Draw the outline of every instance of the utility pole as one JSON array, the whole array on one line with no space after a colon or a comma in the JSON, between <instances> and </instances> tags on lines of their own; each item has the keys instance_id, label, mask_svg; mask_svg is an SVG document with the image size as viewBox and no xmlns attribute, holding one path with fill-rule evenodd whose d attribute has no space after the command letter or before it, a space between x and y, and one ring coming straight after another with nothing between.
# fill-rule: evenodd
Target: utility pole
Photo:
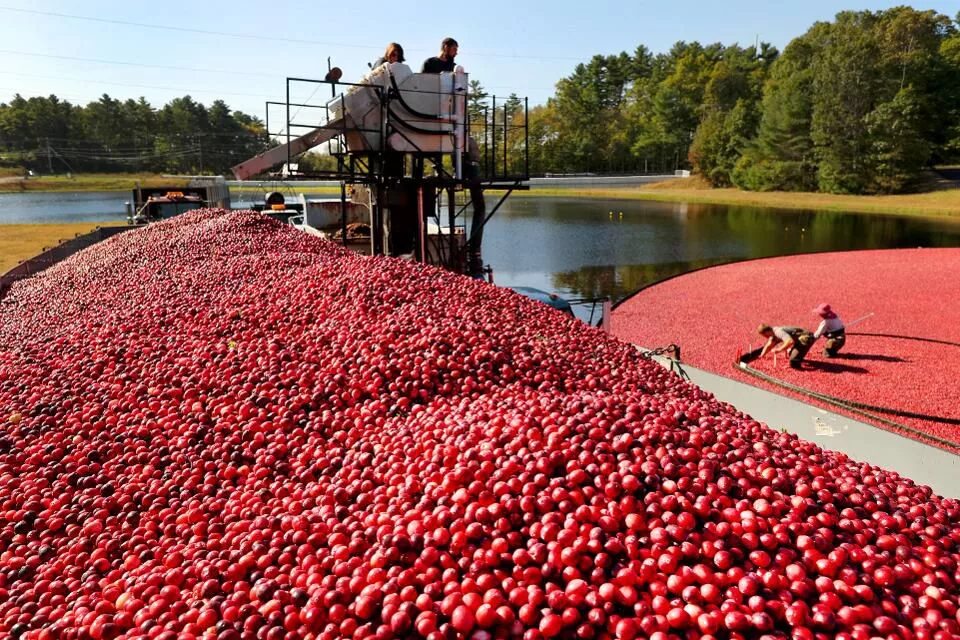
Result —
<instances>
[{"instance_id":1,"label":"utility pole","mask_svg":"<svg viewBox=\"0 0 960 640\"><path fill-rule=\"evenodd\" d=\"M51 174L53 173L52 168L52 152L49 140L49 138L46 138L46 152L48 163L48 173Z\"/></svg>"},{"instance_id":2,"label":"utility pole","mask_svg":"<svg viewBox=\"0 0 960 640\"><path fill-rule=\"evenodd\" d=\"M202 143L202 139L197 135L197 141L199 152L199 160L200 170L199 172L202 176L203 172L203 166Z\"/></svg>"}]
</instances>

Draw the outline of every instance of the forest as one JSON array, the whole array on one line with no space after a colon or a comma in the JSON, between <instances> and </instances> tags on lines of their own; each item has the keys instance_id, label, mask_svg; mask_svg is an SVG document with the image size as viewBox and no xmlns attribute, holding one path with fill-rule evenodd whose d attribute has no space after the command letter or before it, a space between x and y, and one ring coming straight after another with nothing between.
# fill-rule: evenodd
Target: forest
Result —
<instances>
[{"instance_id":1,"label":"forest","mask_svg":"<svg viewBox=\"0 0 960 640\"><path fill-rule=\"evenodd\" d=\"M691 169L715 186L735 186L750 190L819 191L833 193L891 193L909 190L927 167L960 162L960 13L953 19L935 12L898 7L886 11L840 12L832 22L818 22L780 51L765 43L749 46L678 42L667 53L653 54L642 44L631 54L595 56L557 83L555 95L528 115L531 172L610 173L657 172Z\"/></svg>"},{"instance_id":2,"label":"forest","mask_svg":"<svg viewBox=\"0 0 960 640\"><path fill-rule=\"evenodd\" d=\"M216 100L208 107L187 96L174 99L157 110L144 99L120 101L105 94L97 101L80 107L52 96L24 98L18 95L8 103L0 105L0 165L23 167L38 173L109 172L224 173L233 165L258 153L270 145L262 120L232 109L222 100Z\"/></svg>"},{"instance_id":3,"label":"forest","mask_svg":"<svg viewBox=\"0 0 960 640\"><path fill-rule=\"evenodd\" d=\"M735 186L747 190L814 191L857 194L897 193L914 189L928 167L960 163L960 18L905 6L881 11L840 12L833 21L816 23L780 51L768 43L736 44L677 42L669 51L655 54L642 44L631 53L596 55L559 81L547 103L526 109L516 95L498 101L499 124L480 141L483 151L507 148L508 169L518 171L527 142L531 174L566 173L660 173L689 168L717 187ZM120 101L105 95L98 101L80 107L55 98L16 98L0 107L0 164L44 171L113 171L226 172L231 166L270 145L262 120L231 109L220 99L206 107L186 95L156 109L143 99ZM471 114L479 118L490 101L480 81L471 80ZM312 153L302 167L328 166L329 160Z\"/></svg>"}]
</instances>

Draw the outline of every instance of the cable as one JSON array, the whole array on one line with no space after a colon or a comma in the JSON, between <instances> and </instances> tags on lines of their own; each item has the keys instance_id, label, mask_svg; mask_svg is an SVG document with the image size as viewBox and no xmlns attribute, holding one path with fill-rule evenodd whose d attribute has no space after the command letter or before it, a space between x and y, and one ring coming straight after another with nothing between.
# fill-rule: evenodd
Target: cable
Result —
<instances>
[{"instance_id":1,"label":"cable","mask_svg":"<svg viewBox=\"0 0 960 640\"><path fill-rule=\"evenodd\" d=\"M0 49L0 53L55 59L88 62L96 63L161 69L207 73L230 74L276 78L276 74L241 71L174 66L111 60L97 59L63 55L47 54L4 49Z\"/></svg>"},{"instance_id":2,"label":"cable","mask_svg":"<svg viewBox=\"0 0 960 640\"><path fill-rule=\"evenodd\" d=\"M0 10L22 13L27 14L87 21L118 25L201 34L254 40L261 44L265 41L263 34L249 34L200 29L188 27L153 24L80 15L4 6L0 6ZM281 41L290 43L363 49L380 51L383 46L291 38L283 37ZM582 58L570 56L532 56L525 54L511 54L475 53L475 57L483 57L534 60L562 60L582 62Z\"/></svg>"},{"instance_id":3,"label":"cable","mask_svg":"<svg viewBox=\"0 0 960 640\"><path fill-rule=\"evenodd\" d=\"M250 34L200 29L188 27L153 24L80 15L4 6L0 6L1 10L30 14L119 25L189 33L255 40L262 44L264 40L263 34ZM284 37L282 41L291 43L369 49L378 50L383 48L379 46L301 39Z\"/></svg>"},{"instance_id":4,"label":"cable","mask_svg":"<svg viewBox=\"0 0 960 640\"><path fill-rule=\"evenodd\" d=\"M173 87L156 86L114 82L102 80L96 80L97 84L148 89L194 93L211 93L219 95L233 95L247 97L270 98L275 96L263 94L255 94L204 89L188 89ZM3 70L0 73L10 75L32 78L41 78L70 81L77 81L77 78L69 78L65 77L23 73Z\"/></svg>"},{"instance_id":5,"label":"cable","mask_svg":"<svg viewBox=\"0 0 960 640\"><path fill-rule=\"evenodd\" d=\"M758 357L761 349L757 349L741 356L734 366L748 374L772 384L779 386L799 394L804 395L898 429L902 429L920 439L928 440L943 446L954 448L960 447L960 442L956 442L930 434L875 413L883 413L944 424L960 424L960 419L918 413L852 401L811 390L775 377L751 367L746 363ZM960 348L960 344L941 340L897 335L891 335L887 337L934 342ZM886 335L884 334L861 334L865 335Z\"/></svg>"}]
</instances>

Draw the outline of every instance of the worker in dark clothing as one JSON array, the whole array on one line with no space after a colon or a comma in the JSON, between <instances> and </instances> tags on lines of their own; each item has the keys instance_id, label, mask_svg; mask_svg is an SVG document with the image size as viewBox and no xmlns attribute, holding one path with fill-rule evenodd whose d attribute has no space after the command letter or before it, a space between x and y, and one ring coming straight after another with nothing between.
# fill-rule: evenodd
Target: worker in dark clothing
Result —
<instances>
[{"instance_id":1,"label":"worker in dark clothing","mask_svg":"<svg viewBox=\"0 0 960 640\"><path fill-rule=\"evenodd\" d=\"M821 304L812 311L821 317L822 321L813 335L816 340L822 336L826 339L826 343L823 353L826 357L831 358L836 357L839 351L845 344L845 327L843 322L831 308L830 304Z\"/></svg>"},{"instance_id":2,"label":"worker in dark clothing","mask_svg":"<svg viewBox=\"0 0 960 640\"><path fill-rule=\"evenodd\" d=\"M813 334L803 328L784 326L773 326L761 324L756 331L767 340L760 353L759 358L763 357L769 352L788 352L790 366L795 369L801 369L801 363L815 341Z\"/></svg>"},{"instance_id":3,"label":"worker in dark clothing","mask_svg":"<svg viewBox=\"0 0 960 640\"><path fill-rule=\"evenodd\" d=\"M428 58L424 62L420 73L431 73L452 72L455 68L455 64L454 60L458 52L458 44L456 40L448 37L442 41L441 50L439 56Z\"/></svg>"}]
</instances>

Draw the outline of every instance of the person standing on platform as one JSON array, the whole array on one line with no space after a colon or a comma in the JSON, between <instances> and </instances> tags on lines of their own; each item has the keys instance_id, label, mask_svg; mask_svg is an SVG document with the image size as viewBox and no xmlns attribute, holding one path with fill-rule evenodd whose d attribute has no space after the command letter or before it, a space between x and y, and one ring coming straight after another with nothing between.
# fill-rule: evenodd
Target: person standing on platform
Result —
<instances>
[{"instance_id":1,"label":"person standing on platform","mask_svg":"<svg viewBox=\"0 0 960 640\"><path fill-rule=\"evenodd\" d=\"M441 46L441 51L438 56L429 58L424 62L420 73L431 73L452 72L455 68L455 58L458 52L458 44L455 39L448 37L443 40Z\"/></svg>"}]
</instances>

